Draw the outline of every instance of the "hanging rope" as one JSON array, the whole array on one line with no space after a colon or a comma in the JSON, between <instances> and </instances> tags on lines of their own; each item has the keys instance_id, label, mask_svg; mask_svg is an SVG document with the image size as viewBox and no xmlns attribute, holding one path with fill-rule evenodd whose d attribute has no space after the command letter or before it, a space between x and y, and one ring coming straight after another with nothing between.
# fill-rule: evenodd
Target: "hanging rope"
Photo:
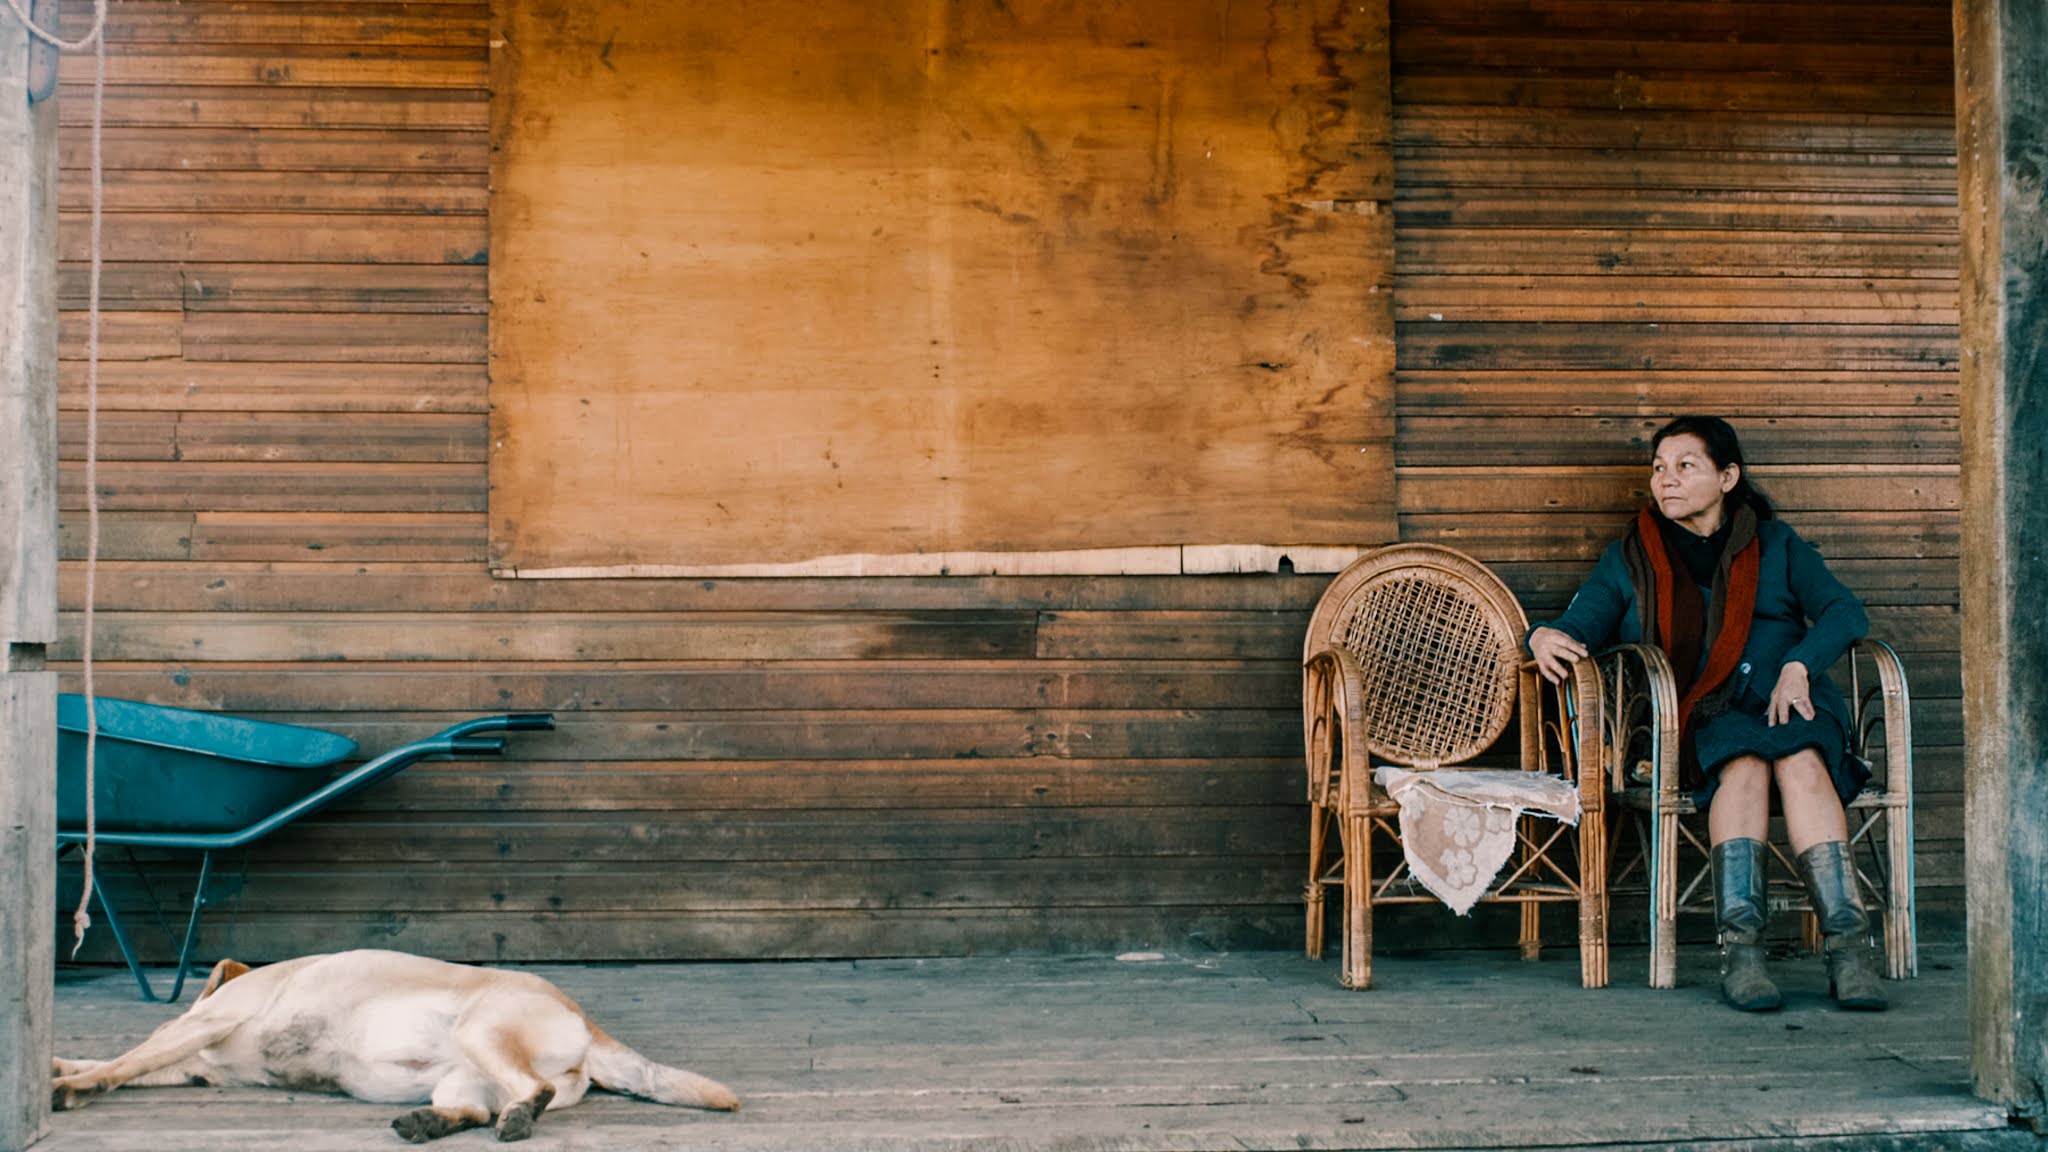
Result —
<instances>
[{"instance_id":1,"label":"hanging rope","mask_svg":"<svg viewBox=\"0 0 2048 1152\"><path fill-rule=\"evenodd\" d=\"M84 784L86 833L81 896L73 915L75 959L91 925L89 906L92 893L96 839L96 746L98 733L93 655L94 612L100 531L97 474L98 378L100 343L100 299L102 264L102 218L104 191L102 160L102 132L106 61L104 32L108 0L95 0L93 26L84 38L71 43L36 25L19 0L5 0L30 35L64 51L94 50L90 143L90 213L87 357L87 419L85 457L85 479L87 502L87 548L82 636L82 676L87 719Z\"/></svg>"},{"instance_id":2,"label":"hanging rope","mask_svg":"<svg viewBox=\"0 0 2048 1152\"><path fill-rule=\"evenodd\" d=\"M104 26L107 9L106 0L96 0L94 10L95 16L93 26L86 36L76 41L65 41L57 34L46 30L37 25L18 0L6 0L7 5L32 37L65 51L79 51L98 42Z\"/></svg>"}]
</instances>

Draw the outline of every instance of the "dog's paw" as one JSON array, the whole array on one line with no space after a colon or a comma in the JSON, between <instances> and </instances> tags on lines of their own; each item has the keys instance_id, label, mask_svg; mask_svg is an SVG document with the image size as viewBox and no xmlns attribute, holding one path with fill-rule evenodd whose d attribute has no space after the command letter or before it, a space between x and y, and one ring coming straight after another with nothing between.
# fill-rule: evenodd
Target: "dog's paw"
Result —
<instances>
[{"instance_id":1,"label":"dog's paw","mask_svg":"<svg viewBox=\"0 0 2048 1152\"><path fill-rule=\"evenodd\" d=\"M721 1085L714 1091L707 1091L702 1106L707 1109L734 1112L740 1111L741 1099L728 1088Z\"/></svg>"},{"instance_id":2,"label":"dog's paw","mask_svg":"<svg viewBox=\"0 0 2048 1152\"><path fill-rule=\"evenodd\" d=\"M423 1107L401 1116L393 1121L391 1126L396 1133L410 1143L424 1143L479 1125L477 1121L467 1121L460 1117L450 1115L430 1107Z\"/></svg>"},{"instance_id":3,"label":"dog's paw","mask_svg":"<svg viewBox=\"0 0 2048 1152\"><path fill-rule=\"evenodd\" d=\"M499 1118L497 1125L497 1139L502 1142L520 1141L530 1137L538 1118L555 1096L554 1087L544 1084L532 1097L505 1108Z\"/></svg>"},{"instance_id":4,"label":"dog's paw","mask_svg":"<svg viewBox=\"0 0 2048 1152\"><path fill-rule=\"evenodd\" d=\"M104 1091L104 1087L99 1084L67 1082L68 1078L52 1080L51 1111L67 1111L79 1108Z\"/></svg>"}]
</instances>

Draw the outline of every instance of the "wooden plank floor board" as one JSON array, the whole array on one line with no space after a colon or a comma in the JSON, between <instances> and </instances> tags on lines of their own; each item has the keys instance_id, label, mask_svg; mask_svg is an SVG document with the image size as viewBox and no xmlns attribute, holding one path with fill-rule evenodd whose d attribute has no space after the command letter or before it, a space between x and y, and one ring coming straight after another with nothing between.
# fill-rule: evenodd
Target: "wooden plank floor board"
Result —
<instances>
[{"instance_id":1,"label":"wooden plank floor board","mask_svg":"<svg viewBox=\"0 0 2048 1152\"><path fill-rule=\"evenodd\" d=\"M710 1115L604 1095L545 1118L529 1147L538 1152L762 1152L797 1148L827 1152L1042 1152L1559 1147L1829 1152L1845 1148L1995 1150L2032 1146L1999 1109L1969 1096L1963 1014L1965 957L1956 949L1926 951L1919 980L1889 986L1896 1007L1878 1016L1833 1011L1817 959L1777 962L1789 1003L1775 1016L1737 1015L1714 1001L1712 954L1697 948L1683 955L1679 990L1658 992L1633 982L1642 957L1624 949L1614 988L1582 990L1568 952L1528 965L1501 951L1376 960L1376 990L1355 994L1336 987L1336 965L1282 953L1165 952L1128 960L1097 956L626 966L539 966L609 1030L645 1053L729 1082L747 1101L739 1115ZM53 1120L48 1152L189 1152L288 1146L299 1152L395 1147L390 1107L270 1089L126 1090ZM98 1056L136 1041L175 1010L139 1003L125 972L91 969L65 974L58 986L56 1032L63 1053Z\"/></svg>"}]
</instances>

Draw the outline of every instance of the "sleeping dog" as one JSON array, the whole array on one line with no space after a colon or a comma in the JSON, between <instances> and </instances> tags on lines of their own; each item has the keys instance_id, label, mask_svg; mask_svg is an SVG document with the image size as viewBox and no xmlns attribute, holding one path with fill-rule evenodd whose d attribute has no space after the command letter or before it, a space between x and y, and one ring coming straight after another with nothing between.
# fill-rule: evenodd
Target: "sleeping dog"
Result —
<instances>
[{"instance_id":1,"label":"sleeping dog","mask_svg":"<svg viewBox=\"0 0 2048 1152\"><path fill-rule=\"evenodd\" d=\"M69 1110L121 1085L268 1086L344 1093L369 1102L426 1105L396 1119L393 1128L416 1144L495 1121L498 1140L529 1137L541 1111L577 1104L590 1086L673 1105L735 1111L741 1103L730 1089L704 1077L653 1062L600 1030L564 992L535 974L459 965L396 952L365 950L299 958L254 969L229 959L218 963L195 1004L133 1049L109 1061L55 1059L52 1108Z\"/></svg>"}]
</instances>

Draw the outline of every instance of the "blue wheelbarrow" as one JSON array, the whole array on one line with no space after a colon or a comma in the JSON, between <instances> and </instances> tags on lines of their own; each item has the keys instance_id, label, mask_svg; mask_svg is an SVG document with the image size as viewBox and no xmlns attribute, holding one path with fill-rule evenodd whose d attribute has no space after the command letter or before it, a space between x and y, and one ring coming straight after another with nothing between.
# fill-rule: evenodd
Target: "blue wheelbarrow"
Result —
<instances>
[{"instance_id":1,"label":"blue wheelbarrow","mask_svg":"<svg viewBox=\"0 0 2048 1152\"><path fill-rule=\"evenodd\" d=\"M505 749L504 731L553 729L552 714L528 713L479 717L386 752L337 777L330 769L358 751L353 739L316 729L98 697L94 784L96 842L133 848L188 850L203 853L168 1003L182 994L217 852L242 848L424 758L497 755ZM82 695L62 694L58 703L58 853L60 857L85 843L86 702ZM92 887L109 929L145 1000L159 1001L96 869Z\"/></svg>"}]
</instances>

